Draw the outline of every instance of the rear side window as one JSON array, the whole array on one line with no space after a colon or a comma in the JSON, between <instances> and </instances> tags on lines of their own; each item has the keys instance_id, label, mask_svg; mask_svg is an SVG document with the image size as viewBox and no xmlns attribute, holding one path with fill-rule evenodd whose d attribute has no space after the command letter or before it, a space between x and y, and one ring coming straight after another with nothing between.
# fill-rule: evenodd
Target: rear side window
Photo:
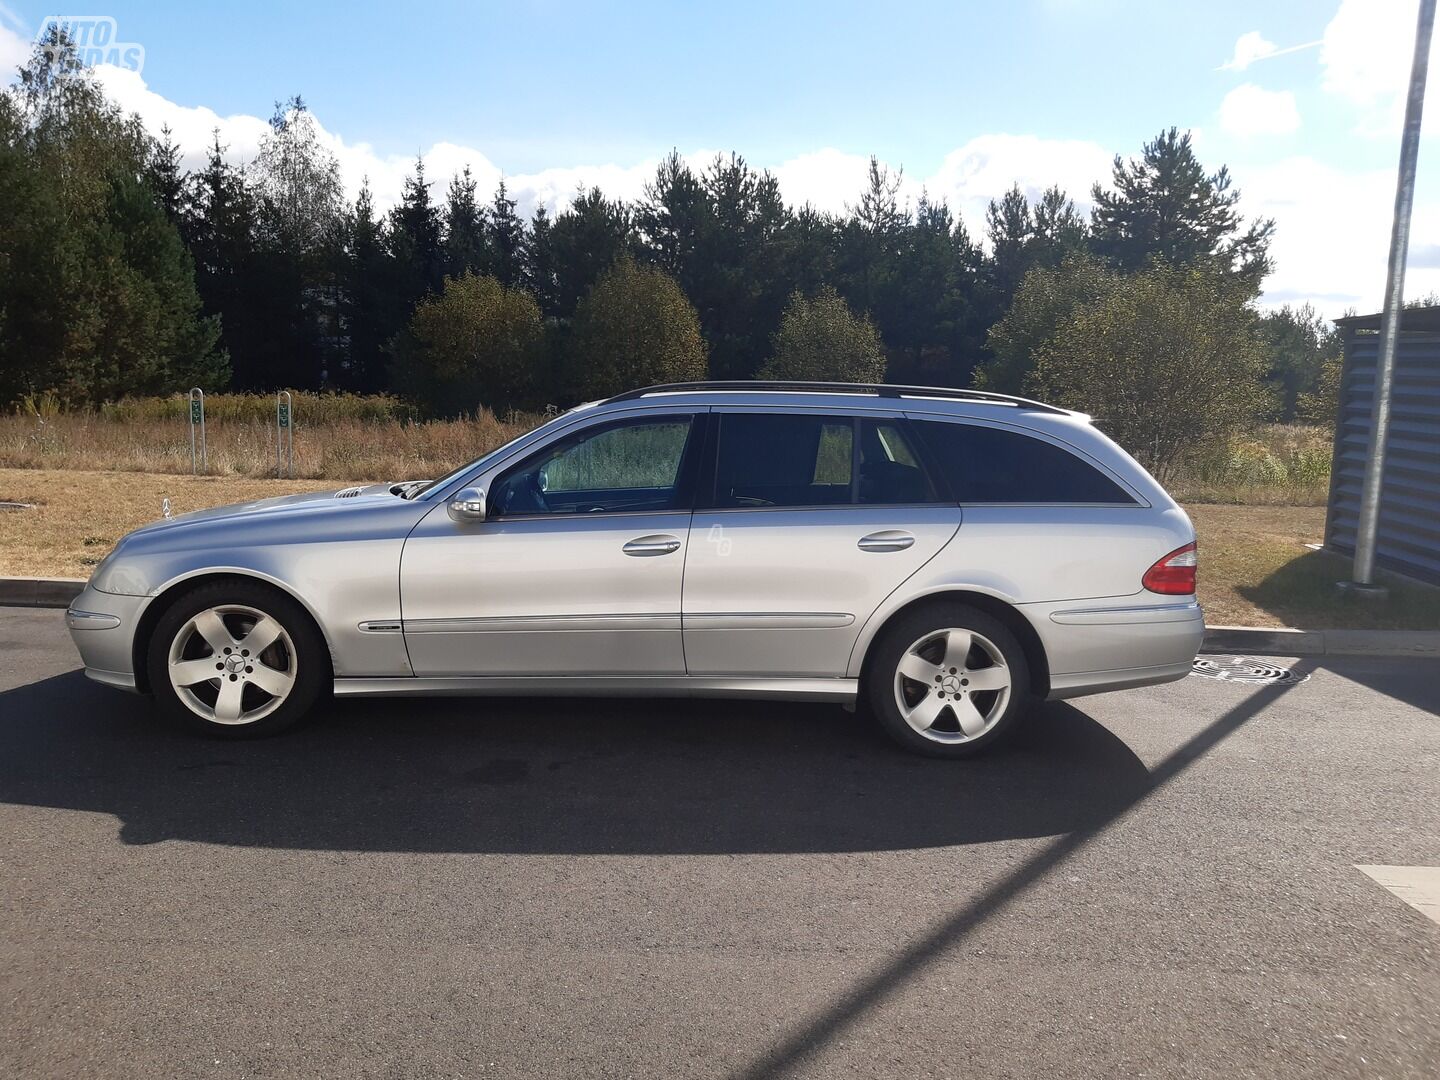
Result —
<instances>
[{"instance_id":1,"label":"rear side window","mask_svg":"<svg viewBox=\"0 0 1440 1080\"><path fill-rule=\"evenodd\" d=\"M863 504L920 504L938 501L934 487L921 465L904 425L897 420L864 418L858 421L860 439L858 485L858 501Z\"/></svg>"},{"instance_id":2,"label":"rear side window","mask_svg":"<svg viewBox=\"0 0 1440 1080\"><path fill-rule=\"evenodd\" d=\"M864 504L922 504L940 501L934 481L925 471L911 431L902 419L834 416L779 412L718 414L719 432L716 456L714 507L819 507Z\"/></svg>"},{"instance_id":3,"label":"rear side window","mask_svg":"<svg viewBox=\"0 0 1440 1080\"><path fill-rule=\"evenodd\" d=\"M854 463L853 424L850 418L801 414L765 413L728 413L719 415L719 437L717 445L714 506L721 507L801 507L843 505L850 503Z\"/></svg>"},{"instance_id":4,"label":"rear side window","mask_svg":"<svg viewBox=\"0 0 1440 1080\"><path fill-rule=\"evenodd\" d=\"M1135 499L1117 484L1081 458L1057 446L1017 432L971 424L911 420L913 428L919 431L935 466L948 483L954 498L961 504L1010 503L1050 503L1135 504Z\"/></svg>"}]
</instances>

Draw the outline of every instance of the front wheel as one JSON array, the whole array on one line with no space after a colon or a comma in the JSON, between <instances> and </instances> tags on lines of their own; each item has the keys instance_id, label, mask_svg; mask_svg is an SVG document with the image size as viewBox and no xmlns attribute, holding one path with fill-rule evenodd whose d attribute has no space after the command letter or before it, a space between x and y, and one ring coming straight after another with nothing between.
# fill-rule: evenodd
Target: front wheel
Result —
<instances>
[{"instance_id":1,"label":"front wheel","mask_svg":"<svg viewBox=\"0 0 1440 1080\"><path fill-rule=\"evenodd\" d=\"M150 685L162 712L192 729L219 738L250 738L276 733L299 721L322 692L330 671L326 644L306 612L292 598L259 582L229 581L202 585L178 598L160 617L151 640L147 659Z\"/></svg>"},{"instance_id":2,"label":"front wheel","mask_svg":"<svg viewBox=\"0 0 1440 1080\"><path fill-rule=\"evenodd\" d=\"M1006 738L1030 705L1029 672L1025 654L1014 635L1002 622L979 610L958 603L923 608L901 618L880 636L867 676L867 696L872 709L886 733L906 749L935 757L963 757L981 752Z\"/></svg>"}]
</instances>

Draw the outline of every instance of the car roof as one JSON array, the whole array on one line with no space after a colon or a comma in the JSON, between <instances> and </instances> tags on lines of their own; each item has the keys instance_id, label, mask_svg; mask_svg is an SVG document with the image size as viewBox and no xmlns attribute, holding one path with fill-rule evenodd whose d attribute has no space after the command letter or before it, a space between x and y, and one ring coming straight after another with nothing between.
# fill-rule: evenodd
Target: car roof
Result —
<instances>
[{"instance_id":1,"label":"car roof","mask_svg":"<svg viewBox=\"0 0 1440 1080\"><path fill-rule=\"evenodd\" d=\"M838 407L848 410L875 408L887 410L930 411L947 414L999 418L1005 414L1025 413L1037 418L1036 414L1088 422L1088 416L1022 397L980 390L886 384L748 380L671 383L639 388L581 407L586 409L641 404L769 405L808 408Z\"/></svg>"}]
</instances>

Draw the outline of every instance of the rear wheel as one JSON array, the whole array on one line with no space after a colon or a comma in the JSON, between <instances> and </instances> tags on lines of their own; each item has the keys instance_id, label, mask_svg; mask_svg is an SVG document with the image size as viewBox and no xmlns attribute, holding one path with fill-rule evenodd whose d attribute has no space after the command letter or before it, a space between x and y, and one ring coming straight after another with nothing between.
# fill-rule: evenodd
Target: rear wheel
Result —
<instances>
[{"instance_id":1,"label":"rear wheel","mask_svg":"<svg viewBox=\"0 0 1440 1080\"><path fill-rule=\"evenodd\" d=\"M1031 704L1028 664L1018 640L1002 622L979 610L953 603L919 609L890 625L878 640L867 676L867 695L873 711L885 731L902 746L915 752L938 757L966 757L983 751L1006 739Z\"/></svg>"},{"instance_id":2,"label":"rear wheel","mask_svg":"<svg viewBox=\"0 0 1440 1080\"><path fill-rule=\"evenodd\" d=\"M178 598L160 617L149 645L148 670L150 683L161 711L193 730L221 738L250 738L276 733L299 721L324 689L331 669L324 641L308 615L292 598L260 582L226 581L202 585Z\"/></svg>"}]
</instances>

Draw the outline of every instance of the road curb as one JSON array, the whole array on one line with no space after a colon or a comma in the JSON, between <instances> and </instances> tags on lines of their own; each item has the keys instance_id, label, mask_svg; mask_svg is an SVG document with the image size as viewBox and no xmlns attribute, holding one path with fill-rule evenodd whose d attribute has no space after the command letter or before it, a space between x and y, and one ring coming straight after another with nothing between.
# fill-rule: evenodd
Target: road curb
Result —
<instances>
[{"instance_id":1,"label":"road curb","mask_svg":"<svg viewBox=\"0 0 1440 1080\"><path fill-rule=\"evenodd\" d=\"M0 605L12 606L65 608L85 589L86 581L79 579L55 579L16 577L0 577Z\"/></svg>"},{"instance_id":2,"label":"road curb","mask_svg":"<svg viewBox=\"0 0 1440 1080\"><path fill-rule=\"evenodd\" d=\"M1295 657L1353 655L1384 656L1440 656L1440 631L1327 629L1311 630L1225 626L1207 626L1201 652L1290 656Z\"/></svg>"}]
</instances>

